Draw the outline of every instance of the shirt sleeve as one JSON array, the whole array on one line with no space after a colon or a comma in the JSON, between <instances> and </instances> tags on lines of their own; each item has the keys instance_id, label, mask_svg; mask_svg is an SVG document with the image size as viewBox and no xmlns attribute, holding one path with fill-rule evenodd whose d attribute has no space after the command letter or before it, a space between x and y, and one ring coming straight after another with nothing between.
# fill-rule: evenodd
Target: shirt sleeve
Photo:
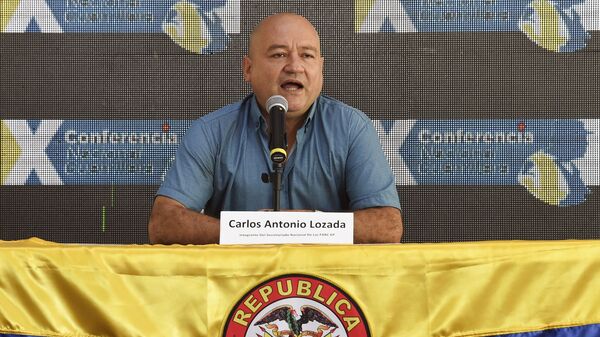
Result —
<instances>
[{"instance_id":1,"label":"shirt sleeve","mask_svg":"<svg viewBox=\"0 0 600 337\"><path fill-rule=\"evenodd\" d=\"M388 162L382 150L381 144L372 122L364 114L359 113L362 118L358 118L351 127L349 150L346 165L346 188L349 201L349 206L351 210L355 210L373 207L379 207L388 206L400 209L400 205L394 177Z\"/></svg>"},{"instance_id":2,"label":"shirt sleeve","mask_svg":"<svg viewBox=\"0 0 600 337\"><path fill-rule=\"evenodd\" d=\"M177 150L176 156L173 165L166 174L165 179L158 191L157 195L165 196L173 199L181 203L188 208L198 211L201 211L213 193L213 176L215 164L215 155L216 151L215 144L211 139L206 129L206 125L202 120L198 120L190 126Z\"/></svg>"}]
</instances>

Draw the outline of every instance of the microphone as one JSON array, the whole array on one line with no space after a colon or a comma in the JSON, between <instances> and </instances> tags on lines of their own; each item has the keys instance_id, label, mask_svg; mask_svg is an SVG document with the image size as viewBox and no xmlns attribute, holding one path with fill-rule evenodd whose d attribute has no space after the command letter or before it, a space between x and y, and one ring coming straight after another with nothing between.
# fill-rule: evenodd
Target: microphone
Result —
<instances>
[{"instance_id":1,"label":"microphone","mask_svg":"<svg viewBox=\"0 0 600 337\"><path fill-rule=\"evenodd\" d=\"M280 164L286 160L287 156L287 141L285 129L285 114L288 108L288 102L283 96L275 95L269 98L266 103L270 118L270 139L269 143L270 149L270 157L273 163Z\"/></svg>"}]
</instances>

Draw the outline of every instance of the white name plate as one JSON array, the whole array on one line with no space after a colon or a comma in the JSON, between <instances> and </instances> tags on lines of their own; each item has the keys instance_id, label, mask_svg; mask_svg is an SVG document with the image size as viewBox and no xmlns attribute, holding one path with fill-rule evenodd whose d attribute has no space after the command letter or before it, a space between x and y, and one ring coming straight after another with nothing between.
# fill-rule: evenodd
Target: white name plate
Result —
<instances>
[{"instance_id":1,"label":"white name plate","mask_svg":"<svg viewBox=\"0 0 600 337\"><path fill-rule=\"evenodd\" d=\"M300 243L323 244L353 244L353 212L275 212L271 211L265 212L229 211L222 211L220 221L220 244L277 244Z\"/></svg>"}]
</instances>

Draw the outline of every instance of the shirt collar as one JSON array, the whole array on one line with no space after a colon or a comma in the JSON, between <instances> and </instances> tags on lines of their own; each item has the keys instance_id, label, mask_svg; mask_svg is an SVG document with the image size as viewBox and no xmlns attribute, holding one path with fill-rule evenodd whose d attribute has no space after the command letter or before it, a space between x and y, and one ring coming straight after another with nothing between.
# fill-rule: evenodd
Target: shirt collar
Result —
<instances>
[{"instance_id":1,"label":"shirt collar","mask_svg":"<svg viewBox=\"0 0 600 337\"><path fill-rule=\"evenodd\" d=\"M265 133L267 128L267 123L259 107L256 98L255 94L251 94L249 98L250 98L250 113L249 111L251 125L255 126L256 131L257 130L262 128Z\"/></svg>"},{"instance_id":2,"label":"shirt collar","mask_svg":"<svg viewBox=\"0 0 600 337\"><path fill-rule=\"evenodd\" d=\"M308 126L315 114L315 112L321 96L319 95L313 103L310 109L309 110L308 115L303 126L304 127Z\"/></svg>"},{"instance_id":3,"label":"shirt collar","mask_svg":"<svg viewBox=\"0 0 600 337\"><path fill-rule=\"evenodd\" d=\"M251 94L250 101L250 120L252 124L257 129L262 128L266 133L268 124L263 115L258 105L256 97L254 94ZM308 115L303 126L306 127L314 117L317 106L319 103L320 96L319 95L309 110Z\"/></svg>"}]
</instances>

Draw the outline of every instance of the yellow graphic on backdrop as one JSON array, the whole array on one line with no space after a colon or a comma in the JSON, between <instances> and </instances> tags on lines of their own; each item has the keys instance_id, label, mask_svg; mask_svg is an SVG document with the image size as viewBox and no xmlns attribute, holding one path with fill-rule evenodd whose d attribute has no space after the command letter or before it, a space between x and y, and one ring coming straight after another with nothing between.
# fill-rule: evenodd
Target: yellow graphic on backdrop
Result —
<instances>
[{"instance_id":1,"label":"yellow graphic on backdrop","mask_svg":"<svg viewBox=\"0 0 600 337\"><path fill-rule=\"evenodd\" d=\"M12 168L20 156L21 154L21 150L17 142L14 138L10 130L4 121L0 121L0 185L3 185Z\"/></svg>"},{"instance_id":2,"label":"yellow graphic on backdrop","mask_svg":"<svg viewBox=\"0 0 600 337\"><path fill-rule=\"evenodd\" d=\"M202 37L202 20L194 5L186 1L180 1L171 8L178 13L175 22L168 22L163 24L163 31L176 43L183 48L194 53L201 53L202 49L208 44L208 41Z\"/></svg>"},{"instance_id":3,"label":"yellow graphic on backdrop","mask_svg":"<svg viewBox=\"0 0 600 337\"><path fill-rule=\"evenodd\" d=\"M531 4L538 18L537 23L538 27L537 31L533 24L529 23L523 24L523 31L535 42L540 46L549 50L557 52L566 42L566 38L560 34L560 16L556 8L547 0L536 0Z\"/></svg>"},{"instance_id":4,"label":"yellow graphic on backdrop","mask_svg":"<svg viewBox=\"0 0 600 337\"><path fill-rule=\"evenodd\" d=\"M374 4L375 0L356 0L355 3L355 32L359 32L362 25L367 15L368 15L372 8Z\"/></svg>"},{"instance_id":5,"label":"yellow graphic on backdrop","mask_svg":"<svg viewBox=\"0 0 600 337\"><path fill-rule=\"evenodd\" d=\"M524 177L521 182L531 193L545 203L556 206L564 199L567 193L560 188L560 172L552 157L542 152L539 152L532 155L530 159L534 164L538 172L537 184L532 177Z\"/></svg>"},{"instance_id":6,"label":"yellow graphic on backdrop","mask_svg":"<svg viewBox=\"0 0 600 337\"><path fill-rule=\"evenodd\" d=\"M14 14L19 4L19 0L0 0L0 32L4 32L8 23Z\"/></svg>"}]
</instances>

